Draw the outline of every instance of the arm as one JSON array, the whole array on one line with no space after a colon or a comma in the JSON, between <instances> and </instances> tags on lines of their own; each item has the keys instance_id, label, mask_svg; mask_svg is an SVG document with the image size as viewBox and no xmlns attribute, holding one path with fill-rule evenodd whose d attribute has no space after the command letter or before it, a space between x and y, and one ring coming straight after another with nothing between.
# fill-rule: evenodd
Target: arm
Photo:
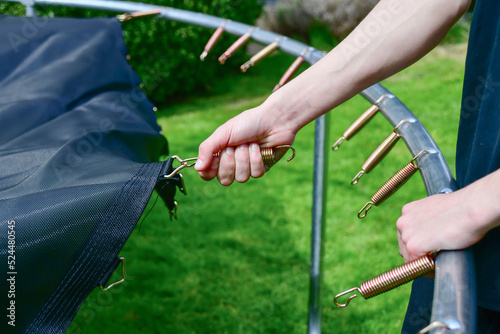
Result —
<instances>
[{"instance_id":1,"label":"arm","mask_svg":"<svg viewBox=\"0 0 500 334\"><path fill-rule=\"evenodd\" d=\"M262 176L265 170L258 152L247 148L248 143L270 146L291 144L296 134L303 126L349 99L364 89L392 75L415 62L437 45L456 21L468 8L470 0L381 0L373 10L349 36L320 61L273 94L259 107L246 111L218 128L199 148L199 160L195 167L199 171L202 178L209 180L217 176L221 184L228 185L235 179L239 182L246 182L250 176L257 177ZM221 158L212 159L213 154L223 150ZM223 149L228 147L237 147L236 149Z\"/></svg>"},{"instance_id":2,"label":"arm","mask_svg":"<svg viewBox=\"0 0 500 334\"><path fill-rule=\"evenodd\" d=\"M490 230L500 225L500 190L500 170L498 170L453 193L434 195L405 205L402 210L402 216L397 220L398 240L401 254L406 261L413 260L430 251L441 249L453 250L466 248L476 243Z\"/></svg>"}]
</instances>

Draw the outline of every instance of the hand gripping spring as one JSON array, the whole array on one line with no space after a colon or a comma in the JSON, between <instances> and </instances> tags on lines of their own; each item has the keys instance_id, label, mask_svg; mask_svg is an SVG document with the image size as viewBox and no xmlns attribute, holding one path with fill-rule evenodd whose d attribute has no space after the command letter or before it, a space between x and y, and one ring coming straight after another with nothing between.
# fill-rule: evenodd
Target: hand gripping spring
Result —
<instances>
[{"instance_id":1,"label":"hand gripping spring","mask_svg":"<svg viewBox=\"0 0 500 334\"><path fill-rule=\"evenodd\" d=\"M289 145L279 145L281 146L263 148L263 147L260 148L263 161L266 164L273 164L277 162L276 153L278 149L284 148L292 150L292 156L286 160L289 162L295 157L296 153L295 149ZM178 173L183 169L189 167L193 167L197 161L198 157L183 159L176 155L171 157L180 162L180 166L175 169L174 171L167 175L162 176L167 179L172 177ZM213 155L219 157L222 152L219 152Z\"/></svg>"},{"instance_id":2,"label":"hand gripping spring","mask_svg":"<svg viewBox=\"0 0 500 334\"><path fill-rule=\"evenodd\" d=\"M431 252L421 257L392 269L363 283L358 287L353 288L336 295L333 302L340 308L346 307L350 302L353 299L360 294L364 299L368 299L398 287L426 274L434 270L434 262L436 252ZM340 303L339 298L348 295L350 295L345 303ZM358 292L359 293L352 294L354 292Z\"/></svg>"},{"instance_id":3,"label":"hand gripping spring","mask_svg":"<svg viewBox=\"0 0 500 334\"><path fill-rule=\"evenodd\" d=\"M415 163L415 161L421 154L430 152L426 150L424 150L419 153L405 166L393 176L371 197L371 201L367 203L363 207L358 213L358 218L362 219L366 217L367 213L373 205L378 206L388 198L395 192L405 183L411 178L411 177L419 168Z\"/></svg>"}]
</instances>

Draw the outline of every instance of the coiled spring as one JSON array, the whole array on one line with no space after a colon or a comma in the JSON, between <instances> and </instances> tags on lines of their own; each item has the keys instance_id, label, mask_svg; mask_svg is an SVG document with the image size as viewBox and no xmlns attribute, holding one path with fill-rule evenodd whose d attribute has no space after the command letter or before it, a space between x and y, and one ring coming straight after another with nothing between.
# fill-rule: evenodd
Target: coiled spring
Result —
<instances>
[{"instance_id":1,"label":"coiled spring","mask_svg":"<svg viewBox=\"0 0 500 334\"><path fill-rule=\"evenodd\" d=\"M366 217L367 213L373 205L378 206L388 198L395 192L405 183L409 180L414 173L420 168L415 164L415 160L423 153L430 153L426 150L424 150L419 153L405 166L400 170L393 176L371 197L371 201L365 204L365 205L358 213L358 218L362 219Z\"/></svg>"},{"instance_id":2,"label":"coiled spring","mask_svg":"<svg viewBox=\"0 0 500 334\"><path fill-rule=\"evenodd\" d=\"M390 151L395 145L401 137L397 130L401 124L409 120L402 120L395 128L391 133L373 152L368 158L362 166L362 170L355 176L351 182L352 185L355 185L363 175L368 173L375 168L375 167Z\"/></svg>"},{"instance_id":3,"label":"coiled spring","mask_svg":"<svg viewBox=\"0 0 500 334\"><path fill-rule=\"evenodd\" d=\"M390 97L390 95L382 95L374 104L361 115L348 127L340 138L333 144L332 149L336 151L345 140L349 140L351 138L363 128L373 117L380 109L378 105L383 99Z\"/></svg>"},{"instance_id":4,"label":"coiled spring","mask_svg":"<svg viewBox=\"0 0 500 334\"><path fill-rule=\"evenodd\" d=\"M224 31L224 26L228 20L224 20L221 24L215 31L207 43L204 48L204 50L200 56L200 60L203 61L214 46L221 37Z\"/></svg>"},{"instance_id":5,"label":"coiled spring","mask_svg":"<svg viewBox=\"0 0 500 334\"><path fill-rule=\"evenodd\" d=\"M335 296L334 302L337 306L342 308L347 306L353 298L358 297L357 293L349 296L349 297L345 303L339 303L339 298L357 291L364 299L368 299L398 287L426 274L434 270L434 262L436 252L431 252L417 259L404 264L371 279L361 284L360 287L356 287L345 291Z\"/></svg>"},{"instance_id":6,"label":"coiled spring","mask_svg":"<svg viewBox=\"0 0 500 334\"><path fill-rule=\"evenodd\" d=\"M279 41L280 41L282 37L276 39L273 43L269 44L256 54L248 61L242 65L241 64L240 68L242 72L246 72L250 67L255 65L258 61L262 60L265 57L270 54L274 51L279 48Z\"/></svg>"},{"instance_id":7,"label":"coiled spring","mask_svg":"<svg viewBox=\"0 0 500 334\"><path fill-rule=\"evenodd\" d=\"M224 64L226 60L230 57L239 49L246 43L251 39L251 35L252 31L256 28L251 28L251 29L237 39L218 59L221 64Z\"/></svg>"},{"instance_id":8,"label":"coiled spring","mask_svg":"<svg viewBox=\"0 0 500 334\"><path fill-rule=\"evenodd\" d=\"M117 15L116 17L120 22L127 21L133 18L141 17L146 16L161 14L164 9L167 9L164 7L162 8L157 8L149 10L139 11L126 13Z\"/></svg>"},{"instance_id":9,"label":"coiled spring","mask_svg":"<svg viewBox=\"0 0 500 334\"><path fill-rule=\"evenodd\" d=\"M287 83L298 70L302 64L305 60L303 57L304 53L305 54L306 49L302 51L298 58L292 63L273 90L273 93Z\"/></svg>"}]
</instances>

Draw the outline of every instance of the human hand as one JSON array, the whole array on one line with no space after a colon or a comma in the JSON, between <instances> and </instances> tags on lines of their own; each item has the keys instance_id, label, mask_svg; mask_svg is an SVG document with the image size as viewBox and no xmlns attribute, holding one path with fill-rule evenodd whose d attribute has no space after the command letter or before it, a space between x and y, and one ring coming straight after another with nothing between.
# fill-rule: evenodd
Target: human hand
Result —
<instances>
[{"instance_id":1,"label":"human hand","mask_svg":"<svg viewBox=\"0 0 500 334\"><path fill-rule=\"evenodd\" d=\"M250 177L257 178L262 176L271 166L263 163L259 147L273 147L281 145L292 145L296 132L288 128L284 119L273 112L272 108L262 105L246 111L235 117L219 127L213 134L200 145L198 159L195 168L203 180L211 180L216 177L221 184L225 186L232 184L234 180L238 182L246 182ZM279 160L287 150L280 150L276 153ZM221 152L219 157L213 156L219 152Z\"/></svg>"},{"instance_id":2,"label":"human hand","mask_svg":"<svg viewBox=\"0 0 500 334\"><path fill-rule=\"evenodd\" d=\"M402 215L396 223L400 254L404 257L405 262L411 261L431 251L442 249L450 250L463 249L472 245L481 239L487 231L484 222L489 219L478 211L477 201L479 198L473 196L469 188L465 188L452 193L434 195L405 205L402 210Z\"/></svg>"}]
</instances>

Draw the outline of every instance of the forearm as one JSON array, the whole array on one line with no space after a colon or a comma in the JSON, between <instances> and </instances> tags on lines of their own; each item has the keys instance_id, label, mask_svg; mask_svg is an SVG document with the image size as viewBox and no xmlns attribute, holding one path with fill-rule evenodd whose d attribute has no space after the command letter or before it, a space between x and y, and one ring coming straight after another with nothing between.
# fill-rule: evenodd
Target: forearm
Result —
<instances>
[{"instance_id":1,"label":"forearm","mask_svg":"<svg viewBox=\"0 0 500 334\"><path fill-rule=\"evenodd\" d=\"M364 89L394 74L410 65L423 56L438 44L456 21L467 9L469 0L382 0L349 36L320 61L272 95L265 103L269 109L278 114L278 118L287 123L289 128L295 132L308 123L354 96Z\"/></svg>"},{"instance_id":2,"label":"forearm","mask_svg":"<svg viewBox=\"0 0 500 334\"><path fill-rule=\"evenodd\" d=\"M500 226L500 169L474 182L461 190L466 194L463 199L464 203L462 204L469 208L471 223L474 224L474 228L480 233L484 234L493 228Z\"/></svg>"}]
</instances>

